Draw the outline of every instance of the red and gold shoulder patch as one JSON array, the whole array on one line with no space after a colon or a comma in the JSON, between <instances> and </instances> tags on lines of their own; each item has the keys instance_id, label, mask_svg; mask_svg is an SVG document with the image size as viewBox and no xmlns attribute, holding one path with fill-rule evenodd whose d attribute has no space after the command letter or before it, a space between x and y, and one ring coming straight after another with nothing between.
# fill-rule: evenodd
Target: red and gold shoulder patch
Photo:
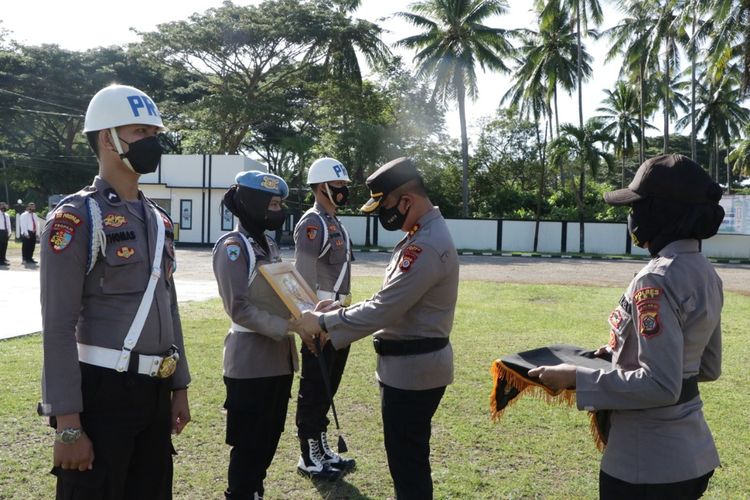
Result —
<instances>
[{"instance_id":1,"label":"red and gold shoulder patch","mask_svg":"<svg viewBox=\"0 0 750 500\"><path fill-rule=\"evenodd\" d=\"M129 259L131 256L135 254L135 250L132 248L127 246L123 246L118 249L116 253L117 256L125 259Z\"/></svg>"},{"instance_id":2,"label":"red and gold shoulder patch","mask_svg":"<svg viewBox=\"0 0 750 500\"><path fill-rule=\"evenodd\" d=\"M663 292L662 288L650 287L647 287L636 290L633 294L633 302L637 304L648 301L653 301L658 300Z\"/></svg>"},{"instance_id":3,"label":"red and gold shoulder patch","mask_svg":"<svg viewBox=\"0 0 750 500\"><path fill-rule=\"evenodd\" d=\"M306 228L306 234L308 239L311 240L315 239L318 233L319 229L317 226L313 225L308 225Z\"/></svg>"},{"instance_id":4,"label":"red and gold shoulder patch","mask_svg":"<svg viewBox=\"0 0 750 500\"><path fill-rule=\"evenodd\" d=\"M609 336L609 340L608 344L609 346L613 351L617 349L618 343L618 339L616 333L612 330L610 330Z\"/></svg>"},{"instance_id":5,"label":"red and gold shoulder patch","mask_svg":"<svg viewBox=\"0 0 750 500\"><path fill-rule=\"evenodd\" d=\"M57 214L55 219L52 223L52 226L49 235L49 244L54 253L60 253L66 249L70 244L75 236L76 228L75 226L77 223L69 219L62 218L58 221L58 217ZM80 218L77 222L80 223Z\"/></svg>"},{"instance_id":6,"label":"red and gold shoulder patch","mask_svg":"<svg viewBox=\"0 0 750 500\"><path fill-rule=\"evenodd\" d=\"M661 332L661 328L659 318L659 307L660 309L659 299L663 293L663 289L654 287L645 287L635 291L633 295L633 302L635 303L638 315L638 325L639 333L647 338L651 338L657 335Z\"/></svg>"},{"instance_id":7,"label":"red and gold shoulder patch","mask_svg":"<svg viewBox=\"0 0 750 500\"><path fill-rule=\"evenodd\" d=\"M417 259L422 251L422 248L414 244L409 244L403 251L403 255L401 260L399 264L399 267L402 272L405 272L409 270Z\"/></svg>"},{"instance_id":8,"label":"red and gold shoulder patch","mask_svg":"<svg viewBox=\"0 0 750 500\"><path fill-rule=\"evenodd\" d=\"M118 214L107 214L103 220L104 226L109 227L113 227L117 228L127 224L127 220L125 216Z\"/></svg>"},{"instance_id":9,"label":"red and gold shoulder patch","mask_svg":"<svg viewBox=\"0 0 750 500\"><path fill-rule=\"evenodd\" d=\"M76 226L80 225L81 221L80 217L70 212L63 211L59 211L55 213L54 220L57 221L66 221L71 223Z\"/></svg>"}]
</instances>

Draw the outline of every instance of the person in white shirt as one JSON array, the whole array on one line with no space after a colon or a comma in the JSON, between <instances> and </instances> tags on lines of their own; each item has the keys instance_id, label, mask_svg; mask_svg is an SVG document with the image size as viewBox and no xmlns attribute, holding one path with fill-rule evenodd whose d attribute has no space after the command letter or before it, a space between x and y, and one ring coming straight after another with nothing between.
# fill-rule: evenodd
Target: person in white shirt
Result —
<instances>
[{"instance_id":1,"label":"person in white shirt","mask_svg":"<svg viewBox=\"0 0 750 500\"><path fill-rule=\"evenodd\" d=\"M6 213L8 208L7 202L0 202L0 266L7 266L11 264L6 258L7 248L11 230L11 223L9 215Z\"/></svg>"},{"instance_id":2,"label":"person in white shirt","mask_svg":"<svg viewBox=\"0 0 750 500\"><path fill-rule=\"evenodd\" d=\"M22 260L24 264L37 264L33 257L36 244L37 235L40 230L39 223L35 214L35 203L32 202L27 205L27 210L18 217L19 234L22 241Z\"/></svg>"}]
</instances>

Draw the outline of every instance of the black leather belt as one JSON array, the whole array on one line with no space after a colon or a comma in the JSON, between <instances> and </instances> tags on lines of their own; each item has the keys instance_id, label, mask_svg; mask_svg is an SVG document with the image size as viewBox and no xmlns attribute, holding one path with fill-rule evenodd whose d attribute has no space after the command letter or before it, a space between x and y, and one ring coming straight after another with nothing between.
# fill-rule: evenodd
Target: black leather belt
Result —
<instances>
[{"instance_id":1,"label":"black leather belt","mask_svg":"<svg viewBox=\"0 0 750 500\"><path fill-rule=\"evenodd\" d=\"M449 338L445 337L433 338L425 338L419 339L398 341L394 340L389 340L373 337L373 344L376 353L382 356L400 356L422 354L437 351L443 348L449 344Z\"/></svg>"},{"instance_id":2,"label":"black leather belt","mask_svg":"<svg viewBox=\"0 0 750 500\"><path fill-rule=\"evenodd\" d=\"M696 375L682 380L681 392L678 400L675 405L681 404L691 400L699 395L698 380L698 376Z\"/></svg>"}]
</instances>

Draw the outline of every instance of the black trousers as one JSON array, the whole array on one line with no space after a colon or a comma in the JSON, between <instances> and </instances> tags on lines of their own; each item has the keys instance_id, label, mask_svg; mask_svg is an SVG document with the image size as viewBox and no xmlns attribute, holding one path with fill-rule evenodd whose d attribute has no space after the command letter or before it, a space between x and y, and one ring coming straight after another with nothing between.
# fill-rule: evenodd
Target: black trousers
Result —
<instances>
[{"instance_id":1,"label":"black trousers","mask_svg":"<svg viewBox=\"0 0 750 500\"><path fill-rule=\"evenodd\" d=\"M7 230L0 230L0 264L6 260L6 255L8 244L9 238L9 234ZM2 217L2 213L0 213L0 217Z\"/></svg>"},{"instance_id":2,"label":"black trousers","mask_svg":"<svg viewBox=\"0 0 750 500\"><path fill-rule=\"evenodd\" d=\"M301 351L301 376L297 403L296 422L298 435L301 439L316 438L327 429L330 422L327 416L330 406L330 402L325 388L321 366L318 358L303 344ZM332 394L335 395L340 384L350 350L349 346L340 350L336 350L329 341L323 348L321 355L324 360L331 387Z\"/></svg>"},{"instance_id":3,"label":"black trousers","mask_svg":"<svg viewBox=\"0 0 750 500\"><path fill-rule=\"evenodd\" d=\"M424 500L433 498L433 490L429 457L430 452L431 420L445 392L446 387L417 391L397 389L380 383L381 409L384 431L384 439L389 469L394 483L395 496L399 500Z\"/></svg>"},{"instance_id":4,"label":"black trousers","mask_svg":"<svg viewBox=\"0 0 750 500\"><path fill-rule=\"evenodd\" d=\"M228 487L225 494L228 499L252 499L255 491L262 496L264 492L263 481L276 451L280 437L283 431L291 390L293 374L279 376L249 379L236 379L224 377L227 394L224 406L227 411L226 443L231 446L228 474Z\"/></svg>"},{"instance_id":5,"label":"black trousers","mask_svg":"<svg viewBox=\"0 0 750 500\"><path fill-rule=\"evenodd\" d=\"M33 260L33 256L36 244L36 233L27 233L30 235L22 237L22 260L25 262Z\"/></svg>"},{"instance_id":6,"label":"black trousers","mask_svg":"<svg viewBox=\"0 0 750 500\"><path fill-rule=\"evenodd\" d=\"M710 472L703 476L694 479L672 483L650 484L635 484L626 482L613 477L600 470L599 481L600 499L605 500L694 500L700 498L706 490L714 471Z\"/></svg>"},{"instance_id":7,"label":"black trousers","mask_svg":"<svg viewBox=\"0 0 750 500\"><path fill-rule=\"evenodd\" d=\"M168 379L158 379L126 372L122 373L81 363L83 401L84 409L81 415L82 427L93 444L95 457L92 470L83 472L53 468L52 473L57 476L57 500L172 499L173 456L174 451L171 441L171 392Z\"/></svg>"}]
</instances>

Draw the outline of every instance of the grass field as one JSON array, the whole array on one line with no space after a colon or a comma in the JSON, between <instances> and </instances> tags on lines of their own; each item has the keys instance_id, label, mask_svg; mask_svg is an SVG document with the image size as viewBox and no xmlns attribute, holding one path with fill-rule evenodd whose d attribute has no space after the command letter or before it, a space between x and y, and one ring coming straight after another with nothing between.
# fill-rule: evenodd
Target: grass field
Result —
<instances>
[{"instance_id":1,"label":"grass field","mask_svg":"<svg viewBox=\"0 0 750 500\"><path fill-rule=\"evenodd\" d=\"M455 353L455 383L449 387L433 422L432 461L436 498L596 498L599 454L590 438L587 415L570 408L554 406L529 398L518 401L497 424L489 420L488 401L492 383L488 371L492 360L503 354L556 342L596 347L608 340L606 318L621 294L621 289L466 282L462 284L452 339ZM343 432L359 468L336 484L316 484L294 473L299 452L293 418L296 401L292 399L285 432L266 481L266 499L348 498L383 499L393 495L383 447L377 384L374 378L375 355L369 341L363 340L353 346L347 371L336 401ZM224 488L228 449L223 443L224 423L221 366L222 342L228 322L217 300L183 305L182 315L193 378L190 394L193 421L174 442L178 453L176 460L175 497L189 499L220 499ZM51 432L35 414L41 362L41 336L35 335L0 342L0 499L53 498L54 479L49 475ZM706 497L717 499L747 498L750 494L750 453L749 396L745 364L750 352L745 336L750 329L750 298L727 293L723 318L724 340L724 373L718 382L701 385L707 419L713 431L724 466L714 476ZM376 277L357 280L354 295L361 298L370 294L381 282Z\"/></svg>"}]
</instances>

